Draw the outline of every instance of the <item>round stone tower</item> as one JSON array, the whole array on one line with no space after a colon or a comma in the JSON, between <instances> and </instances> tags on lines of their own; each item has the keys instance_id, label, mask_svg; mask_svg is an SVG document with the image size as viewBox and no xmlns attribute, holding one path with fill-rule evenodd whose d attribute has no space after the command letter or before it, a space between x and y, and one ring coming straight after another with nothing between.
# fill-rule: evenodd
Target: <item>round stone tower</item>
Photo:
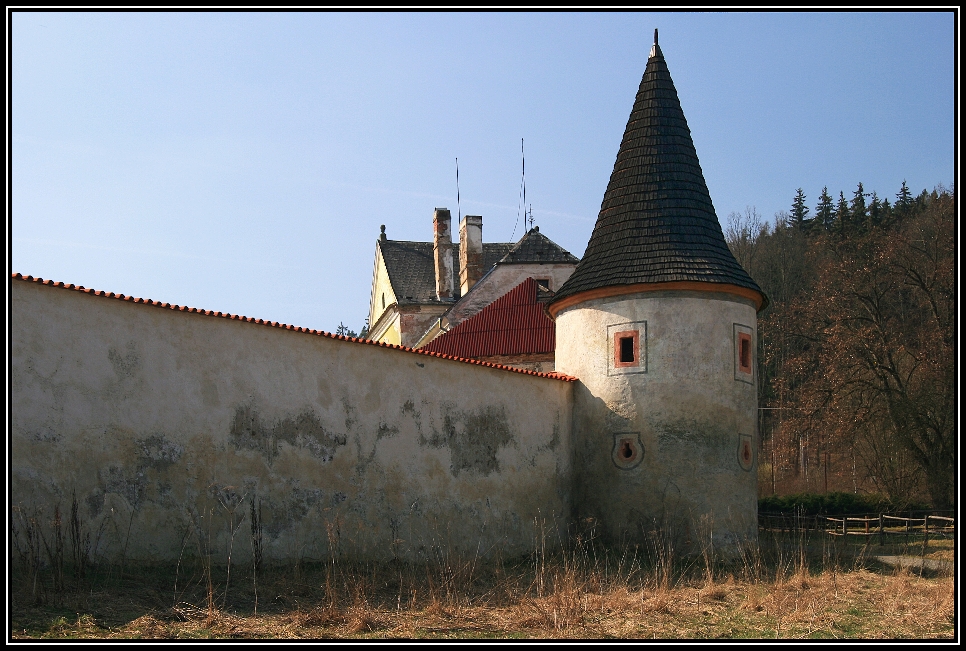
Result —
<instances>
[{"instance_id":1,"label":"round stone tower","mask_svg":"<svg viewBox=\"0 0 966 651\"><path fill-rule=\"evenodd\" d=\"M649 543L654 532L670 537L678 552L693 553L709 548L731 550L757 536L757 405L756 378L757 315L768 299L731 254L717 219L681 106L654 31L655 39L589 244L573 275L563 284L547 308L556 321L556 370L580 378L575 388L573 427L575 486L573 500L576 521L593 524L612 541Z\"/></svg>"}]
</instances>

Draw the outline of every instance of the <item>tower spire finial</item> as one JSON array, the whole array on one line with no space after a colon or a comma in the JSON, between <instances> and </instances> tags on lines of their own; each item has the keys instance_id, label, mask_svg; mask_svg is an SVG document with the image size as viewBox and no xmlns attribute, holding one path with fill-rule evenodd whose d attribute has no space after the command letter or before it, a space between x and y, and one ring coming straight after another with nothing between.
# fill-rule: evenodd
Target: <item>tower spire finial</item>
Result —
<instances>
[{"instance_id":1,"label":"tower spire finial","mask_svg":"<svg viewBox=\"0 0 966 651\"><path fill-rule=\"evenodd\" d=\"M654 33L654 45L658 45L658 28L655 28Z\"/></svg>"}]
</instances>

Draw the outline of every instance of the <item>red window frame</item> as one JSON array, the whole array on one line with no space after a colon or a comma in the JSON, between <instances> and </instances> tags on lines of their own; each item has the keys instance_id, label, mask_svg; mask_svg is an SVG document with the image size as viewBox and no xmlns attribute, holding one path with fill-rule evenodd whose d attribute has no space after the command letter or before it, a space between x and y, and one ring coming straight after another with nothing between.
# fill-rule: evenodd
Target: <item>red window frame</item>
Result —
<instances>
[{"instance_id":1,"label":"red window frame","mask_svg":"<svg viewBox=\"0 0 966 651\"><path fill-rule=\"evenodd\" d=\"M614 333L614 368L620 368L636 367L640 366L639 330L629 330ZM626 362L621 362L621 339L632 338L633 342L633 347L634 361Z\"/></svg>"}]
</instances>

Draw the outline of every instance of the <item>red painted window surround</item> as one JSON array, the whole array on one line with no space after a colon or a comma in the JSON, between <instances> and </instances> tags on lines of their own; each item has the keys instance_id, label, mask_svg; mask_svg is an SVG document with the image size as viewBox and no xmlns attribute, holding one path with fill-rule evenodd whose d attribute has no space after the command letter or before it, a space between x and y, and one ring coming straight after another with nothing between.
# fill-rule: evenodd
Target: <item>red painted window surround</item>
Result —
<instances>
[{"instance_id":1,"label":"red painted window surround","mask_svg":"<svg viewBox=\"0 0 966 651\"><path fill-rule=\"evenodd\" d=\"M639 332L636 330L621 331L614 334L614 368L624 368L640 366ZM632 339L633 361L626 362L622 361L622 339Z\"/></svg>"},{"instance_id":2,"label":"red painted window surround","mask_svg":"<svg viewBox=\"0 0 966 651\"><path fill-rule=\"evenodd\" d=\"M738 351L739 371L750 374L752 373L752 358L751 335L746 333L738 332Z\"/></svg>"}]
</instances>

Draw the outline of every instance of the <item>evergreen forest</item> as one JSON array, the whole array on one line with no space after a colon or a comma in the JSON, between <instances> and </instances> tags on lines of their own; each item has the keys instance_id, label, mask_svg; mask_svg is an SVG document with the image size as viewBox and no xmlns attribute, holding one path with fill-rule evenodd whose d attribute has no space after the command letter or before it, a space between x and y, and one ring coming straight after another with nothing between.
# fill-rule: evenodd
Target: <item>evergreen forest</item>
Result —
<instances>
[{"instance_id":1,"label":"evergreen forest","mask_svg":"<svg viewBox=\"0 0 966 651\"><path fill-rule=\"evenodd\" d=\"M759 315L758 361L759 421L759 496L839 492L880 496L894 505L928 504L937 509L952 509L955 503L956 461L956 330L955 191L942 186L914 197L904 181L893 202L865 190L861 182L849 196L839 191L837 199L824 188L812 211L801 188L793 198L790 211L777 213L774 224L764 220L753 207L729 216L724 235L735 256L768 296L769 304Z\"/></svg>"}]
</instances>

